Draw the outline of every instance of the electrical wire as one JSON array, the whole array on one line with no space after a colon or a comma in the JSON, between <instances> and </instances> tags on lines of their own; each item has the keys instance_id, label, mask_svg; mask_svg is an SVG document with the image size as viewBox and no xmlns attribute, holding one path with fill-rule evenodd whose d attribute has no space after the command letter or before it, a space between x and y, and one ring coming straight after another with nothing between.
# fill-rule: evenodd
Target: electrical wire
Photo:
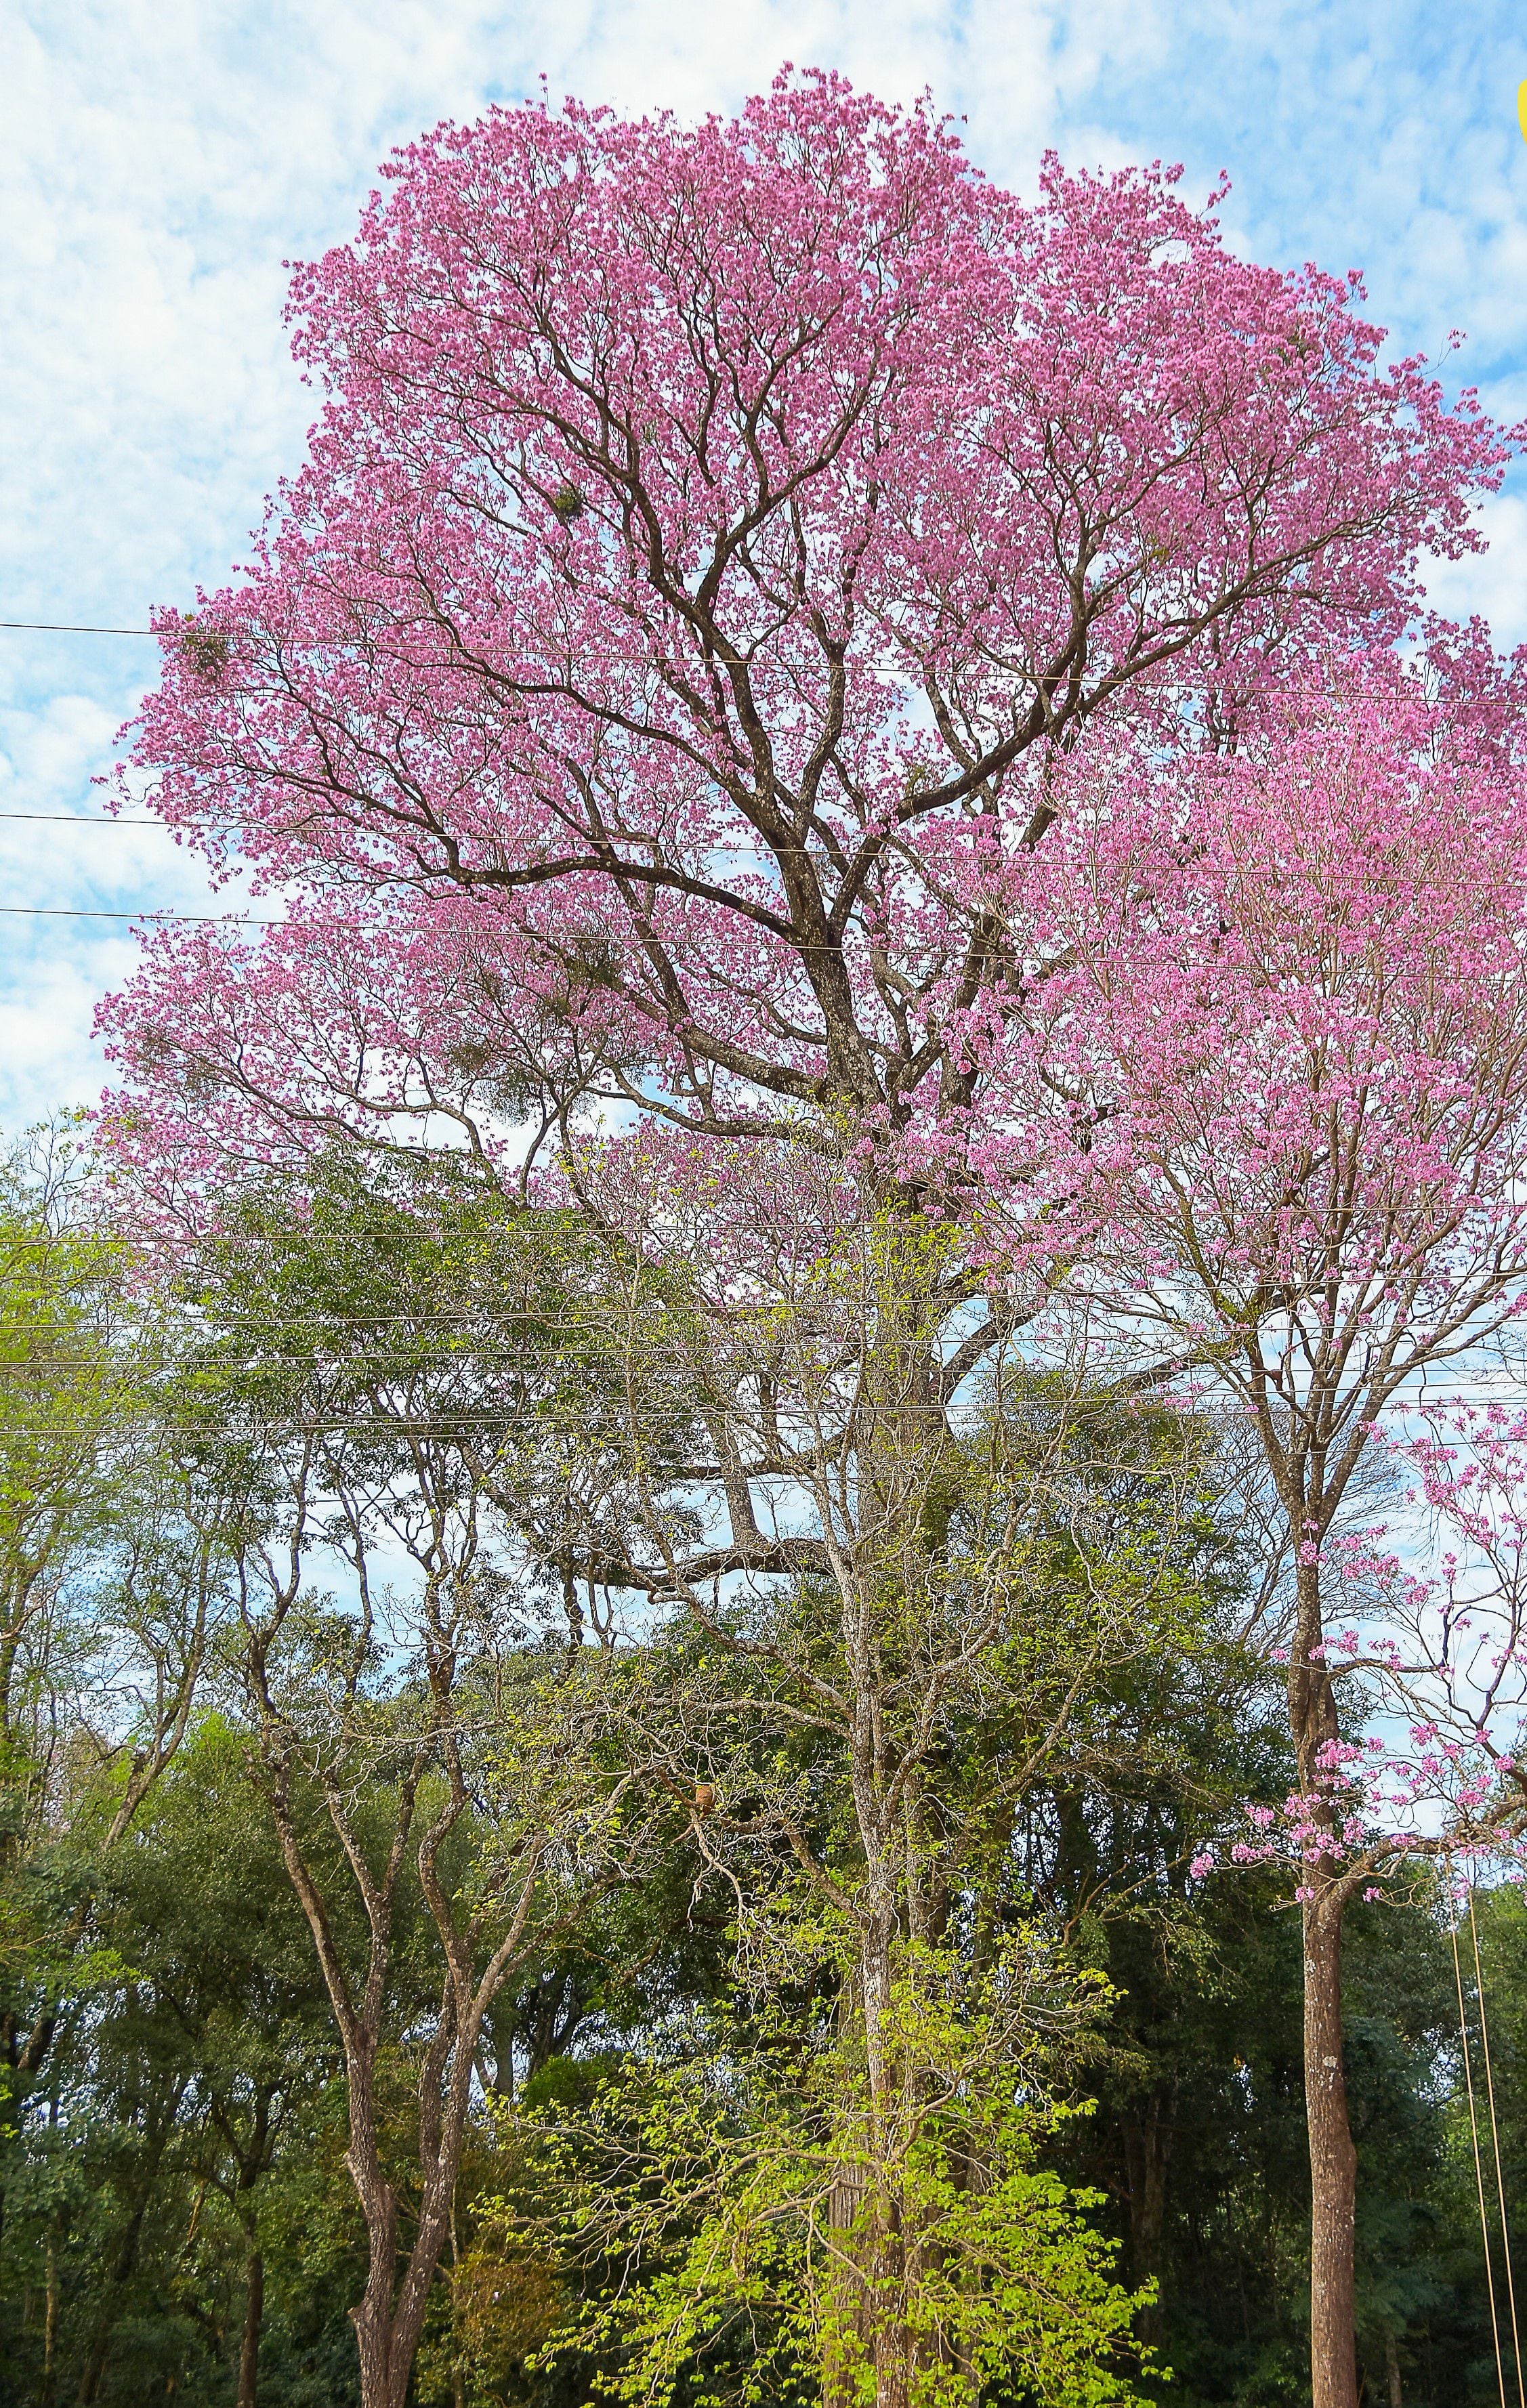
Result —
<instances>
[{"instance_id":1,"label":"electrical wire","mask_svg":"<svg viewBox=\"0 0 1527 2408\"><path fill-rule=\"evenodd\" d=\"M1455 1899L1451 1933L1462 2042L1489 2301L1501 2408L1508 2408L1485 2193L1482 2160L1458 1937L1458 1917Z\"/></svg>"},{"instance_id":2,"label":"electrical wire","mask_svg":"<svg viewBox=\"0 0 1527 2408\"><path fill-rule=\"evenodd\" d=\"M458 1352L489 1361L513 1355L528 1336L569 1337L606 1325L595 1309L583 1318L531 1323L528 1316L497 1335L476 1337L472 1320L438 1313L325 1314L318 1308L307 1312L298 1304L288 1321L272 1316L236 1317L225 1326L225 1336L235 1341L280 1333L306 1321L310 1331L417 1329L438 1344L454 1331L469 1342ZM71 1356L50 1353L37 1358L39 1369L81 1369L99 1360L96 1354ZM375 1366L411 1364L417 1359L411 1349L370 1354L366 1358ZM307 1353L279 1354L283 1363L328 1363L334 1358L330 1349ZM0 1322L0 1337L36 1332L39 1324L29 1321ZM759 1308L774 1329L780 1325L780 1308L766 1303ZM1475 1391L1476 1399L1505 1404L1510 1400L1497 1392ZM516 1317L511 1306L505 1309L502 1319L512 1325ZM1401 1406L1421 1400L1400 1398ZM13 1359L11 1369L24 1368L24 1363ZM1104 1381L1097 1393L1106 1392Z\"/></svg>"},{"instance_id":3,"label":"electrical wire","mask_svg":"<svg viewBox=\"0 0 1527 2408\"><path fill-rule=\"evenodd\" d=\"M128 919L159 918L200 921L211 924L289 927L301 932L302 920L256 918L239 914L175 914L147 907L136 911L105 911L72 908L0 905L0 911L14 916ZM714 939L653 931L653 937L668 956L697 955L705 963L715 964ZM783 949L786 961L800 963L810 954L833 951L828 944L783 939L775 931L766 929L756 932ZM640 953L643 939L641 931L631 926L574 932L585 939L629 946L634 953ZM459 903L462 890L443 889L435 898ZM736 998L740 992L732 981L722 979L724 996ZM481 892L474 899L481 903L484 898ZM815 1040L820 1047L825 1038Z\"/></svg>"},{"instance_id":4,"label":"electrical wire","mask_svg":"<svg viewBox=\"0 0 1527 2408\"><path fill-rule=\"evenodd\" d=\"M126 814L94 817L73 813L52 813L0 810L0 822L22 822L68 825L85 828L108 829L121 826L143 826L164 831L180 832L180 825L156 817ZM184 823L185 826L234 832L244 824Z\"/></svg>"},{"instance_id":5,"label":"electrical wire","mask_svg":"<svg viewBox=\"0 0 1527 2408\"><path fill-rule=\"evenodd\" d=\"M496 1338L474 1338L471 1321L443 1312L386 1312L328 1315L315 1310L307 1314L297 1306L290 1322L270 1316L241 1318L228 1326L225 1335L235 1341L284 1332L305 1318L323 1330L414 1328L438 1340L455 1331L470 1342L456 1351L459 1356L489 1361L512 1358L526 1339L525 1330L511 1330ZM1482 1387L1450 1391L1448 1397L1434 1401L1438 1412L1476 1405L1500 1404L1517 1412L1527 1406L1527 1396L1519 1385L1509 1392ZM536 1324L533 1334L542 1337L571 1337L596 1327L598 1317L591 1312L585 1318ZM38 1370L89 1368L101 1358L95 1355L70 1356L50 1354L36 1358ZM326 1350L302 1354L278 1353L273 1359L286 1365L332 1363L335 1354ZM411 1350L368 1354L366 1359L374 1366L414 1365L418 1358ZM0 1339L35 1332L39 1326L35 1321L0 1321ZM1425 1397L1400 1393L1390 1401L1401 1411L1428 1402ZM29 1368L25 1357L12 1356L7 1368L18 1373ZM779 1322L779 1308L766 1303L760 1307L774 1326ZM511 1306L503 1317L513 1319ZM1171 1395L1164 1382L1161 1393Z\"/></svg>"},{"instance_id":6,"label":"electrical wire","mask_svg":"<svg viewBox=\"0 0 1527 2408\"><path fill-rule=\"evenodd\" d=\"M1492 2142L1514 2354L1520 2408L1527 2408L1527 2382L1524 2378L1501 2149L1496 2109L1482 1967L1472 1881L1469 1889L1469 1910L1477 1995Z\"/></svg>"},{"instance_id":7,"label":"electrical wire","mask_svg":"<svg viewBox=\"0 0 1527 2408\"><path fill-rule=\"evenodd\" d=\"M288 924L284 921L237 914L199 914L180 912L146 906L134 910L52 907L30 907L0 904L0 915L41 917L78 920L102 920L178 924L207 924L225 926L280 927Z\"/></svg>"},{"instance_id":8,"label":"electrical wire","mask_svg":"<svg viewBox=\"0 0 1527 2408\"><path fill-rule=\"evenodd\" d=\"M151 637L156 634L156 630L147 627L102 626L63 623L29 623L0 620L0 629L10 631L58 632L97 635Z\"/></svg>"}]
</instances>

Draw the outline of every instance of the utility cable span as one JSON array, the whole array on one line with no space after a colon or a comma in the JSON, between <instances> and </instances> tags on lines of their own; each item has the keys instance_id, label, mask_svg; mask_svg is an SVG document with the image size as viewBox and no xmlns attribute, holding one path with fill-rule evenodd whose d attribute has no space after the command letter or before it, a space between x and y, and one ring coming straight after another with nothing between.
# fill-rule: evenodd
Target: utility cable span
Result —
<instances>
[{"instance_id":1,"label":"utility cable span","mask_svg":"<svg viewBox=\"0 0 1527 2408\"><path fill-rule=\"evenodd\" d=\"M1486 2008L1484 1977L1475 1904L1475 1887L1471 1880L1468 1898L1477 1998L1493 2153L1513 2347L1520 2408L1527 2408L1527 2375L1524 2367L1515 2290L1511 2244Z\"/></svg>"},{"instance_id":2,"label":"utility cable span","mask_svg":"<svg viewBox=\"0 0 1527 2408\"><path fill-rule=\"evenodd\" d=\"M0 620L0 629L11 631L82 633L92 635L151 637L157 633L152 628L89 625L74 624L12 622Z\"/></svg>"},{"instance_id":3,"label":"utility cable span","mask_svg":"<svg viewBox=\"0 0 1527 2408\"><path fill-rule=\"evenodd\" d=\"M235 914L196 914L166 911L146 907L134 910L115 910L56 907L0 906L0 915L121 921L132 923L164 923L271 927L286 924L282 921Z\"/></svg>"},{"instance_id":4,"label":"utility cable span","mask_svg":"<svg viewBox=\"0 0 1527 2408\"><path fill-rule=\"evenodd\" d=\"M1463 2066L1489 2304L1500 2403L1500 2408L1508 2408L1505 2359L1500 2331L1479 2131L1459 1942L1459 1916L1455 1893L1450 1927ZM1449 1884L1453 1885L1452 1863L1449 1857Z\"/></svg>"}]
</instances>

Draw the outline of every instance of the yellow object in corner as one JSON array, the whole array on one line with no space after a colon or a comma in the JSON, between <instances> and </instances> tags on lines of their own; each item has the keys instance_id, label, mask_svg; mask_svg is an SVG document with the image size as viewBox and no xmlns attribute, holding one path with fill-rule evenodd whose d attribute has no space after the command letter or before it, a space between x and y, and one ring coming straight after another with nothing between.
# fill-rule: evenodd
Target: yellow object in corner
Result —
<instances>
[{"instance_id":1,"label":"yellow object in corner","mask_svg":"<svg viewBox=\"0 0 1527 2408\"><path fill-rule=\"evenodd\" d=\"M1519 85L1518 100L1519 119L1524 139L1527 139L1527 79Z\"/></svg>"}]
</instances>

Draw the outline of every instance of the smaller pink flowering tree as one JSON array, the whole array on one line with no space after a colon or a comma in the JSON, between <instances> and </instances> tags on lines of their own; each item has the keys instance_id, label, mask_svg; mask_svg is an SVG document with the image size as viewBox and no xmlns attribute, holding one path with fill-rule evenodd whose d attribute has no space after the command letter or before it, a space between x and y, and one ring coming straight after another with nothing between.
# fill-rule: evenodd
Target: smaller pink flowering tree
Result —
<instances>
[{"instance_id":1,"label":"smaller pink flowering tree","mask_svg":"<svg viewBox=\"0 0 1527 2408\"><path fill-rule=\"evenodd\" d=\"M1497 1401L1414 1413L1392 1452L1412 1476L1406 1503L1428 1513L1436 1533L1449 1541L1427 1570L1353 1538L1347 1542L1378 1604L1366 1651L1376 1706L1406 1733L1406 1750L1369 1738L1369 1753L1388 1761L1387 1786L1376 1800L1387 1826L1409 1817L1416 1845L1467 1860L1497 1857L1515 1874L1527 1825L1527 1768L1522 1761L1522 1732L1527 1720L1527 1412ZM1360 1633L1344 1630L1336 1642L1348 1660L1362 1665Z\"/></svg>"},{"instance_id":2,"label":"smaller pink flowering tree","mask_svg":"<svg viewBox=\"0 0 1527 2408\"><path fill-rule=\"evenodd\" d=\"M1385 1529L1346 1533L1329 1552L1328 1580L1353 1594L1354 1612L1322 1652L1346 1736L1317 1751L1311 1785L1299 1785L1280 1803L1247 1808L1248 1830L1224 1852L1233 1864L1282 1867L1301 1908L1336 1911L1358 1896L1376 1902L1415 1881L1457 1913L1480 1881L1527 1879L1527 1783L1520 1754L1527 1700L1527 1413L1498 1403L1414 1414L1388 1451L1411 1475L1402 1550L1387 1547ZM1218 1852L1205 1847L1191 1863L1197 1880L1214 1871ZM1459 2014L1464 2014L1463 1972L1458 1971Z\"/></svg>"},{"instance_id":3,"label":"smaller pink flowering tree","mask_svg":"<svg viewBox=\"0 0 1527 2408\"><path fill-rule=\"evenodd\" d=\"M1510 735L1510 683L1475 666L1442 703L1406 681L1346 685L1270 716L1230 754L1166 764L1144 751L1057 781L1055 826L1003 906L1027 966L1021 1004L971 1013L965 1042L1008 1109L957 1137L947 1118L926 1145L988 1183L990 1243L1044 1263L1101 1355L1134 1379L1210 1381L1236 1401L1254 1429L1290 1570L1284 1660L1297 1793L1276 1841L1300 1861L1305 1983L1304 2065L1313 2190L1312 2346L1315 2408L1356 2408L1352 2276L1356 2170L1342 2066L1341 1927L1348 1899L1402 1843L1395 1811L1437 1798L1459 1846L1490 1821L1502 1688L1480 1691L1480 1719L1465 1728L1481 1666L1462 1654L1476 1625L1426 1585L1410 1598L1409 1656L1333 1651L1329 1617L1347 1595L1342 1547L1375 1439L1428 1369L1482 1347L1520 1312L1527 1288L1527 804ZM1341 1663L1387 1684L1417 1740L1406 1756L1367 1751L1344 1710ZM1437 1456L1417 1457L1418 1478L1439 1512L1485 1493ZM1496 1651L1507 1686L1519 1659L1514 1625ZM1384 1576L1391 1604L1408 1598L1399 1570Z\"/></svg>"},{"instance_id":4,"label":"smaller pink flowering tree","mask_svg":"<svg viewBox=\"0 0 1527 2408\"><path fill-rule=\"evenodd\" d=\"M1520 1876L1527 1818L1527 1770L1520 1755L1527 1712L1527 1413L1495 1402L1406 1413L1404 1426L1380 1443L1392 1462L1411 1475L1400 1547L1386 1526L1339 1534L1323 1553L1326 1590L1349 1600L1350 1613L1315 1651L1338 1698L1343 1736L1315 1751L1312 1784L1293 1788L1278 1809L1260 1803L1247 1808L1248 1832L1224 1852L1233 1864L1282 1863L1297 1875L1296 1900L1307 1904L1334 1884L1346 1897L1381 1898L1391 1882L1419 1863ZM1200 1879L1220 1860L1208 1847L1191 1864ZM1281 1645L1271 1653L1286 1663L1291 1651Z\"/></svg>"}]
</instances>

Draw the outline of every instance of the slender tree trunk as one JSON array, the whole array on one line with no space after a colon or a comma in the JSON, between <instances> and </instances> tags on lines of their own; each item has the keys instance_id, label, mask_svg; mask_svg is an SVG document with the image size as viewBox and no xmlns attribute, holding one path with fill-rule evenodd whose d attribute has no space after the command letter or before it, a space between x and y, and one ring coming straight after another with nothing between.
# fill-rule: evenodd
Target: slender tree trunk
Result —
<instances>
[{"instance_id":1,"label":"slender tree trunk","mask_svg":"<svg viewBox=\"0 0 1527 2408\"><path fill-rule=\"evenodd\" d=\"M916 2329L908 2309L923 2277L923 2235L907 2218L900 2155L905 2069L894 2026L895 1957L902 1928L897 1881L905 1868L908 1932L926 1940L915 1857L916 1787L907 1786L894 1828L886 1826L885 1800L890 1769L880 1693L885 1677L877 1594L883 1584L899 1603L905 1627L888 1633L893 1649L910 1648L909 1631L927 1596L929 1534L924 1516L933 1474L948 1437L939 1404L928 1293L937 1267L921 1217L910 1210L886 1230L887 1258L881 1273L865 1383L871 1409L863 1451L858 1562L844 1626L845 1656L856 1698L853 1778L856 1813L867 1863L867 1921L861 1946L868 2118L876 2200L866 2239L865 2287L875 2408L907 2408L930 2360L930 2344Z\"/></svg>"},{"instance_id":2,"label":"slender tree trunk","mask_svg":"<svg viewBox=\"0 0 1527 2408\"><path fill-rule=\"evenodd\" d=\"M391 2344L390 2318L368 2315L364 2308L354 2315L360 2375L361 2408L402 2408L403 2393L394 2386L394 2356Z\"/></svg>"},{"instance_id":3,"label":"slender tree trunk","mask_svg":"<svg viewBox=\"0 0 1527 2408\"><path fill-rule=\"evenodd\" d=\"M424 2319L423 2302L405 2302L396 2313L391 2299L368 2300L352 2313L357 2342L362 2408L406 2408ZM425 2300L440 2252L436 2250L424 2267L416 2258L413 2265L424 2276L423 2292Z\"/></svg>"},{"instance_id":4,"label":"slender tree trunk","mask_svg":"<svg viewBox=\"0 0 1527 2408\"><path fill-rule=\"evenodd\" d=\"M1342 1923L1347 1895L1345 1885L1323 1856L1304 1866L1303 1914L1304 1962L1304 2066L1311 2186L1311 2346L1312 2408L1358 2408L1354 2284L1356 2160L1346 2092L1342 2019ZM1331 1770L1323 1755L1340 1737L1334 1689L1321 1658L1324 1639L1318 1562L1300 1562L1297 1574L1296 1634L1289 1671L1289 1710L1301 1788L1315 1826L1334 1828L1337 1817L1330 1789Z\"/></svg>"},{"instance_id":5,"label":"slender tree trunk","mask_svg":"<svg viewBox=\"0 0 1527 2408\"><path fill-rule=\"evenodd\" d=\"M1355 2343L1354 2274L1356 2153L1350 2131L1343 2059L1341 1956L1342 1894L1336 1885L1323 1885L1304 1905L1304 2054L1311 2186L1311 2340L1313 2408L1357 2408L1358 2391Z\"/></svg>"},{"instance_id":6,"label":"slender tree trunk","mask_svg":"<svg viewBox=\"0 0 1527 2408\"><path fill-rule=\"evenodd\" d=\"M1126 2131L1126 2159L1130 2182L1131 2260L1135 2283L1159 2280L1165 2222L1167 2164L1171 2154L1174 2086L1164 2083L1153 2090L1137 2129ZM1145 2345L1156 2345L1160 2340L1161 2315L1159 2301L1139 2310L1134 2320L1137 2338Z\"/></svg>"},{"instance_id":7,"label":"slender tree trunk","mask_svg":"<svg viewBox=\"0 0 1527 2408\"><path fill-rule=\"evenodd\" d=\"M903 2286L901 2258L902 2239L893 2202L889 2202L877 2237L879 2264L874 2333L875 2408L910 2408L915 2360L915 2337L908 2329L901 2311Z\"/></svg>"},{"instance_id":8,"label":"slender tree trunk","mask_svg":"<svg viewBox=\"0 0 1527 2408\"><path fill-rule=\"evenodd\" d=\"M381 2172L374 2149L357 2147L353 2137L348 2160L360 2195L368 2230L369 2255L367 2280L361 2302L351 2314L356 2335L362 2408L402 2408L412 2359L404 2367L401 2386L396 2380L396 2358L394 2310L396 2266L396 2206L391 2187ZM369 2114L356 2115L357 2068L351 2068L353 2136L358 2120L369 2133ZM367 2081L363 2110L370 2110L369 2085Z\"/></svg>"},{"instance_id":9,"label":"slender tree trunk","mask_svg":"<svg viewBox=\"0 0 1527 2408\"><path fill-rule=\"evenodd\" d=\"M352 2144L347 2158L367 2225L369 2254L367 2283L360 2305L352 2312L360 2365L362 2408L404 2408L432 2286L450 2240L455 2180L462 2142L471 2057L472 2032L457 2040L458 2060L443 2115L436 2129L412 2239L399 2280L396 2197L382 2171L377 2144L373 2088L369 2062L352 2069Z\"/></svg>"},{"instance_id":10,"label":"slender tree trunk","mask_svg":"<svg viewBox=\"0 0 1527 2408\"><path fill-rule=\"evenodd\" d=\"M108 2276L108 2288L78 2394L81 2408L87 2408L98 2399L108 2360L113 2334L122 2305L122 2289L136 2269L141 2230L146 2213L149 2195L147 2186L134 2208ZM150 2184L157 2173L157 2159L149 2172Z\"/></svg>"},{"instance_id":11,"label":"slender tree trunk","mask_svg":"<svg viewBox=\"0 0 1527 2408\"><path fill-rule=\"evenodd\" d=\"M877 1848L872 1878L873 1899L861 1948L869 2134L875 2194L873 2213L867 2236L867 2297L870 2351L875 2380L875 2408L908 2408L911 2372L904 2315L901 2254L905 2240L892 2180L891 2142L893 2066L887 2061L887 2045L892 2038L892 1964L897 1927L887 1855L883 1842Z\"/></svg>"},{"instance_id":12,"label":"slender tree trunk","mask_svg":"<svg viewBox=\"0 0 1527 2408\"><path fill-rule=\"evenodd\" d=\"M1404 2408L1404 2395L1396 2336L1390 2329L1385 2335L1386 2371L1390 2408Z\"/></svg>"},{"instance_id":13,"label":"slender tree trunk","mask_svg":"<svg viewBox=\"0 0 1527 2408\"><path fill-rule=\"evenodd\" d=\"M847 2272L850 2252L847 2236L854 2231L863 2210L865 2195L864 2168L857 2154L848 2154L836 2172L828 2201L828 2221L838 2241L832 2282L836 2295L839 2326L827 2339L821 2369L821 2408L852 2408L861 2397L857 2360L860 2350L868 2351L866 2287L857 2265ZM862 1971L845 1982L836 2008L841 2031L862 2013Z\"/></svg>"},{"instance_id":14,"label":"slender tree trunk","mask_svg":"<svg viewBox=\"0 0 1527 2408\"><path fill-rule=\"evenodd\" d=\"M56 2234L50 2229L46 2243L46 2288L44 2339L44 2366L40 2408L52 2408L56 2397L59 2297Z\"/></svg>"},{"instance_id":15,"label":"slender tree trunk","mask_svg":"<svg viewBox=\"0 0 1527 2408\"><path fill-rule=\"evenodd\" d=\"M259 2354L263 2316L264 2279L263 2256L252 2243L247 2257L246 2305L241 2342L237 2408L257 2408Z\"/></svg>"}]
</instances>

